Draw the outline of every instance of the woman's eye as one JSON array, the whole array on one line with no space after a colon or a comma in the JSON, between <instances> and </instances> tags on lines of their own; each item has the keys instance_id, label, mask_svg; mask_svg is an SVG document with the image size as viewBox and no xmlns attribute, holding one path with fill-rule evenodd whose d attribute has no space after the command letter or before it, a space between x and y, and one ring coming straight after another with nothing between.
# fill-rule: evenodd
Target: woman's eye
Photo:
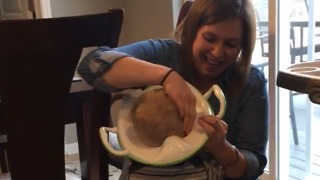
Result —
<instances>
[{"instance_id":1,"label":"woman's eye","mask_svg":"<svg viewBox=\"0 0 320 180\"><path fill-rule=\"evenodd\" d=\"M203 36L206 41L211 43L216 41L216 38L212 36L205 35Z\"/></svg>"},{"instance_id":2,"label":"woman's eye","mask_svg":"<svg viewBox=\"0 0 320 180\"><path fill-rule=\"evenodd\" d=\"M235 48L239 46L239 41L234 39L231 39L224 41L224 45L231 48ZM215 35L210 34L204 34L203 37L205 40L206 41L209 43L214 43L219 40L218 39Z\"/></svg>"},{"instance_id":3,"label":"woman's eye","mask_svg":"<svg viewBox=\"0 0 320 180\"><path fill-rule=\"evenodd\" d=\"M237 42L226 42L225 45L231 48L236 48L237 47L239 43Z\"/></svg>"},{"instance_id":4,"label":"woman's eye","mask_svg":"<svg viewBox=\"0 0 320 180\"><path fill-rule=\"evenodd\" d=\"M233 48L237 47L237 44L231 43L226 43L227 46L231 48Z\"/></svg>"}]
</instances>

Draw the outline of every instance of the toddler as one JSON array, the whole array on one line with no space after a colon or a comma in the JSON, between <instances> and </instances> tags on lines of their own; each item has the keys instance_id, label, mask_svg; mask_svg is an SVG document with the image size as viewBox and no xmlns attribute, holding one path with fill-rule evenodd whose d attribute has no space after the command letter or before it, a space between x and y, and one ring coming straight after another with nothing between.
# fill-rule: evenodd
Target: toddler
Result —
<instances>
[{"instance_id":1,"label":"toddler","mask_svg":"<svg viewBox=\"0 0 320 180\"><path fill-rule=\"evenodd\" d=\"M131 115L133 123L134 128L139 139L145 144L149 146L156 147L161 146L166 138L172 135L184 137L183 127L183 123L179 116L178 110L176 106L172 100L168 97L163 88L158 89L150 90L145 92L139 97L131 111Z\"/></svg>"}]
</instances>

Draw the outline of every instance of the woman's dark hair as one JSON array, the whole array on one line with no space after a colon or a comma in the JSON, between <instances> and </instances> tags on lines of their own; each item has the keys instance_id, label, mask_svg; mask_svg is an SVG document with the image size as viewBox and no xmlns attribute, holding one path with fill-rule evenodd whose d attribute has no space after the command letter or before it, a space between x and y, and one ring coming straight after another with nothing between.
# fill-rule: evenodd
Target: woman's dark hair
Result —
<instances>
[{"instance_id":1,"label":"woman's dark hair","mask_svg":"<svg viewBox=\"0 0 320 180\"><path fill-rule=\"evenodd\" d=\"M180 60L183 68L180 72L185 79L191 83L194 81L193 77L195 69L193 62L192 47L199 27L203 25L210 25L237 17L241 19L243 26L242 45L240 53L236 62L229 71L228 84L228 92L231 96L235 96L238 91L242 88L248 76L250 70L252 54L255 45L256 33L256 25L255 12L251 0L195 0L190 8L189 12L181 24L177 28L175 35L177 40L181 42L181 56Z\"/></svg>"}]
</instances>

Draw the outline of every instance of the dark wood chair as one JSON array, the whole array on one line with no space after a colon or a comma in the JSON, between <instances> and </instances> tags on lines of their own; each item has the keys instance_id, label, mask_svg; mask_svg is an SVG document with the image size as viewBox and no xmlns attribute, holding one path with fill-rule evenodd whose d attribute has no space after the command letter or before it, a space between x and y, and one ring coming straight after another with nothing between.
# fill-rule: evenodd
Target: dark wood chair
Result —
<instances>
[{"instance_id":1,"label":"dark wood chair","mask_svg":"<svg viewBox=\"0 0 320 180\"><path fill-rule=\"evenodd\" d=\"M105 13L80 16L30 20L14 20L0 21L0 93L1 99L0 134L7 134L7 147L8 161L11 178L15 180L37 179L58 180L65 180L64 147L64 127L66 123L76 122L77 126L82 176L82 179L108 179L108 166L97 169L97 165L108 164L107 154L99 140L98 127L108 124L108 117L103 115L108 114L108 100L111 95L95 91L74 93L69 92L75 70L84 47L102 46L117 47L123 19L123 9L112 9ZM87 160L89 169L84 168Z\"/></svg>"},{"instance_id":2,"label":"dark wood chair","mask_svg":"<svg viewBox=\"0 0 320 180\"><path fill-rule=\"evenodd\" d=\"M7 144L7 139L6 135L1 135L0 138L0 167L1 173L9 172L8 171L8 167L6 159L6 152L7 146L6 148ZM1 118L1 114L0 116Z\"/></svg>"},{"instance_id":3,"label":"dark wood chair","mask_svg":"<svg viewBox=\"0 0 320 180\"><path fill-rule=\"evenodd\" d=\"M182 6L180 10L176 25L177 27L181 24L188 13L189 10L193 2L192 0L187 0L189 1L185 1Z\"/></svg>"}]
</instances>

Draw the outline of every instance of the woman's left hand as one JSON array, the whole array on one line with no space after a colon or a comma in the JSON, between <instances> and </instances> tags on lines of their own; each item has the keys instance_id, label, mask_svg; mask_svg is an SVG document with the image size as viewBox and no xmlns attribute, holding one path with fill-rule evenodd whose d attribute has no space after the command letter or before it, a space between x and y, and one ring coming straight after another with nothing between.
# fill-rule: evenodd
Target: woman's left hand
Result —
<instances>
[{"instance_id":1,"label":"woman's left hand","mask_svg":"<svg viewBox=\"0 0 320 180\"><path fill-rule=\"evenodd\" d=\"M228 125L222 120L214 116L208 115L207 115L200 117L198 120L199 125L201 126L208 135L209 138L205 146L206 150L214 154L219 151L219 150L224 148L226 144L226 136L228 128Z\"/></svg>"}]
</instances>

